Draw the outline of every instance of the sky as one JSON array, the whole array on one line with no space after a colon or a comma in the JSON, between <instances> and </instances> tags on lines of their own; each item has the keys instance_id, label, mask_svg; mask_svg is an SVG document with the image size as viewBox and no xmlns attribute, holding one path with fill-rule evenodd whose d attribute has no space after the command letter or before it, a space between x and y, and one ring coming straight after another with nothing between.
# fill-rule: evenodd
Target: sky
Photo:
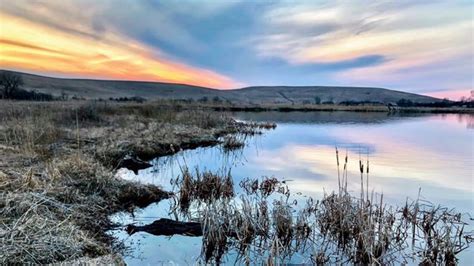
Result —
<instances>
[{"instance_id":1,"label":"sky","mask_svg":"<svg viewBox=\"0 0 474 266\"><path fill-rule=\"evenodd\" d=\"M259 85L333 85L381 87L453 99L468 96L473 88L474 58L474 1L413 1L409 0L387 1L264 1L204 0L200 1L114 0L14 0L0 0L0 68L61 77L158 81L190 84L222 89L228 89Z\"/></svg>"}]
</instances>

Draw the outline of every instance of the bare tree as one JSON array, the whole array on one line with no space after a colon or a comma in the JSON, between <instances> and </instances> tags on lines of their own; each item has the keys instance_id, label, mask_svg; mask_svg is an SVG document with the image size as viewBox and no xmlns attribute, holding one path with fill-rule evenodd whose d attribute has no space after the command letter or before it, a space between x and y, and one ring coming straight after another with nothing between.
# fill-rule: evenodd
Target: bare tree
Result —
<instances>
[{"instance_id":1,"label":"bare tree","mask_svg":"<svg viewBox=\"0 0 474 266\"><path fill-rule=\"evenodd\" d=\"M7 99L12 98L13 94L18 90L21 85L23 85L23 80L21 76L17 74L7 71L3 71L0 76L0 84L3 88L2 93L3 91L3 98Z\"/></svg>"}]
</instances>

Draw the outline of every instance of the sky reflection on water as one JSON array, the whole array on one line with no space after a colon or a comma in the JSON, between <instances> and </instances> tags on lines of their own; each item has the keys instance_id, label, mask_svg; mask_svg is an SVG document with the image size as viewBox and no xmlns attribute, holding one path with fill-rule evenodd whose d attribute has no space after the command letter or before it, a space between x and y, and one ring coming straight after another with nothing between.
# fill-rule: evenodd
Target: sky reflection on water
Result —
<instances>
[{"instance_id":1,"label":"sky reflection on water","mask_svg":"<svg viewBox=\"0 0 474 266\"><path fill-rule=\"evenodd\" d=\"M289 189L294 193L298 192L319 199L325 191L329 192L337 189L337 173L335 147L339 148L341 160L347 151L349 159L349 189L356 194L360 191L359 158L370 161L370 187L377 193L383 192L385 199L394 204L401 205L407 198L416 198L421 187L421 197L436 204L454 208L463 212L473 213L473 134L472 127L474 115L440 115L388 116L384 113L267 113L234 113L235 118L244 120L267 121L276 121L278 125L277 129L255 138L249 139L244 150L223 156L223 152L219 147L198 149L183 152L175 156L159 158L154 161L155 167L141 171L138 176L122 169L119 174L125 178L161 185L166 189L171 189L170 180L181 173L180 168L186 166L190 169L226 171L230 168L236 185L245 177L273 176L288 180ZM162 237L158 238L154 236L139 234L130 240L142 238L144 247L139 249L143 254L145 264L170 259L175 262L187 263L174 253L179 249L181 255L192 253L198 256L200 251L200 238L188 238L184 241L181 237L173 237L169 241ZM160 203L147 208L135 217L135 222L148 223L166 214L166 203ZM140 260L128 258L128 263L140 265ZM155 249L158 244L167 247ZM131 217L123 218L132 221Z\"/></svg>"}]
</instances>

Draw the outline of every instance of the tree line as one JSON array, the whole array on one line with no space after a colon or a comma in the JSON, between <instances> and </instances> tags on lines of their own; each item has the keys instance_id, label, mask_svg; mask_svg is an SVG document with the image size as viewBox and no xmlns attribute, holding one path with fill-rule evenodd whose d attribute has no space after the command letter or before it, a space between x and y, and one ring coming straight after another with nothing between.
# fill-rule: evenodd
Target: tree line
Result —
<instances>
[{"instance_id":1,"label":"tree line","mask_svg":"<svg viewBox=\"0 0 474 266\"><path fill-rule=\"evenodd\" d=\"M0 75L0 85L2 89L1 91L0 98L4 99L25 100L45 101L49 101L56 100L54 96L50 94L34 91L30 91L22 89L21 86L24 84L21 76L17 74L7 71L3 71Z\"/></svg>"}]
</instances>

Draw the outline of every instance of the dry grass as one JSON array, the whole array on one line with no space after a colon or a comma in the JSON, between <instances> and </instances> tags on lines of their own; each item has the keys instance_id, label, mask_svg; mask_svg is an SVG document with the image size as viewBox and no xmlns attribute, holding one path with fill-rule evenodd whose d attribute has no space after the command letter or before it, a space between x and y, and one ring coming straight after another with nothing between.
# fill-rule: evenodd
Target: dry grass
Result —
<instances>
[{"instance_id":1,"label":"dry grass","mask_svg":"<svg viewBox=\"0 0 474 266\"><path fill-rule=\"evenodd\" d=\"M184 111L177 108L164 108L151 104L113 104L101 102L55 102L49 103L0 101L0 226L0 264L54 263L86 256L93 257L115 253L115 245L111 238L104 233L111 225L108 216L113 213L145 206L170 196L158 187L133 183L116 178L114 173L121 160L127 155L136 156L146 159L162 155L175 153L180 150L219 143L220 136L245 130L251 130L249 126L237 122L222 114L203 111ZM214 177L204 174L201 182L211 182ZM197 195L210 192L200 191Z\"/></svg>"},{"instance_id":2,"label":"dry grass","mask_svg":"<svg viewBox=\"0 0 474 266\"><path fill-rule=\"evenodd\" d=\"M222 145L224 151L231 151L241 149L245 147L245 143L244 140L239 139L237 136L229 135L231 136L226 136Z\"/></svg>"},{"instance_id":3,"label":"dry grass","mask_svg":"<svg viewBox=\"0 0 474 266\"><path fill-rule=\"evenodd\" d=\"M73 222L72 213L72 209L63 203L41 194L30 192L22 193L1 193L0 198L2 208L1 212L2 222L0 228L0 248L2 251L0 257L1 264L9 263L16 264L30 263L41 264L75 258L83 256L83 253L92 252L99 254L108 252L107 247L97 241L87 232L83 230Z\"/></svg>"},{"instance_id":4,"label":"dry grass","mask_svg":"<svg viewBox=\"0 0 474 266\"><path fill-rule=\"evenodd\" d=\"M238 123L224 115L201 110L189 111L176 106L163 108L152 104L118 104L87 102L27 103L2 101L0 107L0 248L0 264L55 263L85 256L94 257L115 253L115 248L110 238L103 232L111 226L108 216L112 213L144 206L171 195L154 186L146 186L117 179L114 175L116 167L126 155L137 156L145 160L159 155L172 154L184 149L220 143L220 137L233 133L256 134L256 128L273 128L272 124L264 125ZM360 162L361 196L355 197L347 193L347 157L338 175L339 191L327 195L320 201L309 200L302 207L291 201L291 194L285 183L274 178L249 179L240 184L247 193L236 199L230 174L198 173L192 176L187 170L178 181L178 210L203 224L203 257L206 262L221 262L228 250L237 250L241 261L248 263L265 261L270 264L283 263L295 253L305 254L315 264L336 263L370 264L405 263L412 258L426 264L456 264L456 255L465 250L472 239L472 233L464 230L465 224L463 215L419 200L409 202L401 208L389 206L383 202L383 196L369 195L368 163Z\"/></svg>"},{"instance_id":5,"label":"dry grass","mask_svg":"<svg viewBox=\"0 0 474 266\"><path fill-rule=\"evenodd\" d=\"M30 171L25 175L12 171L7 171L0 180L1 188L0 198L1 214L0 232L2 232L0 264L11 263L48 263L81 257L87 254L93 256L109 254L114 251L109 238L103 231L111 226L107 216L116 211L142 207L165 198L169 195L156 187L131 183L115 178L109 170L89 158L75 155L70 157L63 157L59 160L55 159L41 172Z\"/></svg>"},{"instance_id":6,"label":"dry grass","mask_svg":"<svg viewBox=\"0 0 474 266\"><path fill-rule=\"evenodd\" d=\"M271 111L290 112L294 111L311 112L317 111L332 112L340 111L361 112L389 112L412 113L474 113L474 108L456 107L404 107L390 108L384 104L372 104L352 105L326 104L295 104L277 103L271 104L271 103L235 105L223 103L210 103L206 104L200 103L195 103L190 105L192 105L204 108L222 111L245 111L252 112Z\"/></svg>"},{"instance_id":7,"label":"dry grass","mask_svg":"<svg viewBox=\"0 0 474 266\"><path fill-rule=\"evenodd\" d=\"M224 200L232 198L234 195L234 191L232 178L229 173L226 175L215 174L208 171L201 173L197 170L195 175L192 175L186 167L183 171L182 176L173 181L175 186L179 187L179 191L177 194L178 198L179 208L182 213L187 213L192 202L204 203L208 204L220 200Z\"/></svg>"},{"instance_id":8,"label":"dry grass","mask_svg":"<svg viewBox=\"0 0 474 266\"><path fill-rule=\"evenodd\" d=\"M373 264L380 265L396 263L406 264L412 262L427 265L457 265L457 255L468 248L473 239L473 233L465 230L468 218L452 209L442 208L420 200L408 201L404 207L391 206L385 203L382 196L369 192L369 177L368 162L360 161L360 179L361 187L360 196L355 197L347 192L347 156L340 165L337 152L339 180L339 190L326 195L318 202L310 198L301 206L293 198L285 182L272 177L259 179L244 179L240 184L245 194L232 198L233 193L226 196L212 194L212 191L220 191L224 180L230 180L229 174L219 178L217 174L206 173L213 179L203 182L204 178L192 178L186 170L180 182L176 183L179 188L177 206L190 219L201 222L203 233L202 258L207 263L222 263L228 251L239 253L238 262L249 264L279 264L288 263L291 257L297 253L306 258L306 262L319 265L330 264ZM197 197L195 190L204 185L204 193Z\"/></svg>"}]
</instances>

